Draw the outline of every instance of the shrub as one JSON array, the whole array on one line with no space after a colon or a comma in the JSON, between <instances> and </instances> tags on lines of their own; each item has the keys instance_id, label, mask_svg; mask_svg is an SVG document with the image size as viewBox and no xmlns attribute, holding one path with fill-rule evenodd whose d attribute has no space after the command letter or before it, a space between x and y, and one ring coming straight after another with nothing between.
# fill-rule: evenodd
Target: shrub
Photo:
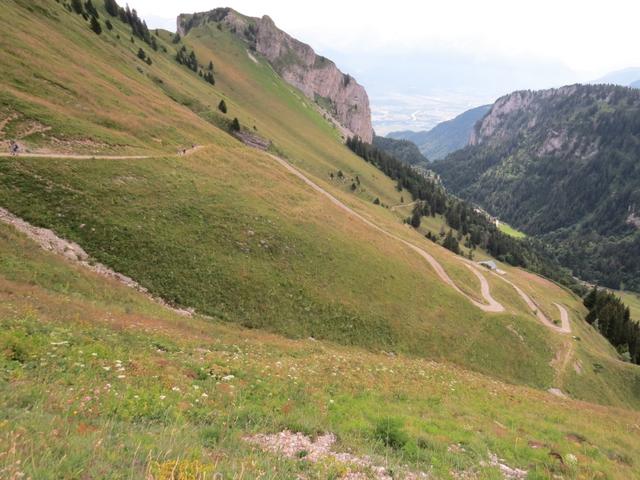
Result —
<instances>
[{"instance_id":1,"label":"shrub","mask_svg":"<svg viewBox=\"0 0 640 480\"><path fill-rule=\"evenodd\" d=\"M219 103L218 108L223 114L225 114L227 113L227 108L226 103L223 98Z\"/></svg>"},{"instance_id":2,"label":"shrub","mask_svg":"<svg viewBox=\"0 0 640 480\"><path fill-rule=\"evenodd\" d=\"M403 429L403 423L401 420L392 418L385 418L378 421L375 427L374 433L374 437L388 447L396 450L400 450L406 445L409 440L409 437Z\"/></svg>"},{"instance_id":3,"label":"shrub","mask_svg":"<svg viewBox=\"0 0 640 480\"><path fill-rule=\"evenodd\" d=\"M236 132L240 131L241 127L239 122L237 118L234 118L231 124L231 130Z\"/></svg>"},{"instance_id":4,"label":"shrub","mask_svg":"<svg viewBox=\"0 0 640 480\"><path fill-rule=\"evenodd\" d=\"M102 28L99 21L98 20L95 16L92 16L90 22L90 27L92 31L98 35L102 34Z\"/></svg>"}]
</instances>

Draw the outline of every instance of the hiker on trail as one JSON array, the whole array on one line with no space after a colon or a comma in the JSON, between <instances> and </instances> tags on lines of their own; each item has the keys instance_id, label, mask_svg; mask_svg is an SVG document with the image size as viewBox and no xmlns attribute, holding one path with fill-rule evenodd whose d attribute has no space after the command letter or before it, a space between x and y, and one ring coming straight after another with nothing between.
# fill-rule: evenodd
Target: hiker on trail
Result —
<instances>
[{"instance_id":1,"label":"hiker on trail","mask_svg":"<svg viewBox=\"0 0 640 480\"><path fill-rule=\"evenodd\" d=\"M19 150L19 146L16 142L12 140L10 143L10 152L12 156L14 156L18 154Z\"/></svg>"}]
</instances>

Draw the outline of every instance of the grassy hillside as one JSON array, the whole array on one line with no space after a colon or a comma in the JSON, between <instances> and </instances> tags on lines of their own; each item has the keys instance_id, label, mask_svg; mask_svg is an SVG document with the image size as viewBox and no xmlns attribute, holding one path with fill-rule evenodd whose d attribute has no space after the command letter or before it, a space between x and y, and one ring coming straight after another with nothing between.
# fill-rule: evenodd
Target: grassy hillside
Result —
<instances>
[{"instance_id":1,"label":"grassy hillside","mask_svg":"<svg viewBox=\"0 0 640 480\"><path fill-rule=\"evenodd\" d=\"M53 1L11 2L0 12L0 27L9 34L1 39L0 64L7 73L0 81L6 92L6 139L30 132L29 125L37 124L39 131L19 137L28 148L37 151L145 154L151 158L108 160L22 158L0 159L0 204L34 224L54 229L57 233L82 245L93 258L135 279L152 292L177 305L192 307L216 320L300 338L314 337L343 344L448 362L507 381L545 389L555 385L558 368L552 362L566 340L539 323L511 286L485 274L506 313L484 313L439 279L434 270L414 251L353 217L286 171L267 155L242 145L223 128L235 116L246 129L274 142L271 151L282 156L339 199L392 234L418 245L434 256L464 293L481 300L479 280L458 258L402 224L397 212L373 204L374 197L389 205L398 204L402 195L391 180L340 144L338 132L304 96L283 82L261 58L251 58L245 44L213 23L192 30L184 40L203 65L214 62L215 87L173 60L176 48L167 32L159 32L157 53L135 38L132 44L127 26L112 18L115 29L96 36L84 20ZM593 400L638 407L640 397L626 383L601 379L616 394ZM589 354L611 361L612 369L639 374L616 362L614 351L588 349ZM177 149L196 144L204 147L189 156L175 156ZM142 46L154 60L149 67L135 56ZM577 305L571 321L579 323L585 312ZM575 297L562 290L562 304L576 303ZM228 104L227 116L216 110L221 98ZM583 333L594 344L601 342L594 331ZM358 177L361 185L352 192L350 179ZM526 288L528 280L519 280L514 269L514 280ZM12 52L30 60L16 63ZM76 61L69 62L67 52L77 52ZM343 180L328 175L342 170ZM46 70L46 62L59 66Z\"/></svg>"},{"instance_id":2,"label":"grassy hillside","mask_svg":"<svg viewBox=\"0 0 640 480\"><path fill-rule=\"evenodd\" d=\"M227 478L293 478L301 474L310 479L340 478L350 470L365 470L328 459L313 463L261 451L242 439L247 435L292 429L312 436L329 431L339 436L334 450L372 456L376 464L389 466L401 479L405 472L428 472L437 478L502 478L497 466L491 466L490 455L496 454L504 465L528 470L528 478L632 478L638 475L638 413L561 399L537 390L512 386L452 366L409 357L378 354L311 340L290 340L201 318L184 318L166 310L132 290L69 265L59 257L41 251L39 247L6 226L0 224L0 413L0 474L6 478L52 479L86 477L170 479L178 474L199 479L218 471Z\"/></svg>"}]
</instances>

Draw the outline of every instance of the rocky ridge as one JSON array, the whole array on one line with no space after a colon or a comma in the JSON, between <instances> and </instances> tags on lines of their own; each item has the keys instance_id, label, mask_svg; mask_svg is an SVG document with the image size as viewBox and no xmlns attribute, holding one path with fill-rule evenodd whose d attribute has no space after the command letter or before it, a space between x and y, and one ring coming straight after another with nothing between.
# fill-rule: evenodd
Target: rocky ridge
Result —
<instances>
[{"instance_id":1,"label":"rocky ridge","mask_svg":"<svg viewBox=\"0 0 640 480\"><path fill-rule=\"evenodd\" d=\"M184 37L192 29L207 23L214 22L227 26L231 31L248 43L248 49L265 57L275 70L286 82L302 91L306 97L314 101L326 111L329 117L335 118L347 131L343 133L359 136L363 141L371 143L373 139L373 130L368 96L365 89L351 76L340 71L334 62L318 54L308 45L292 37L277 27L272 19L266 15L261 18L247 17L229 8L219 8L209 12L179 15L177 22L178 33Z\"/></svg>"}]
</instances>

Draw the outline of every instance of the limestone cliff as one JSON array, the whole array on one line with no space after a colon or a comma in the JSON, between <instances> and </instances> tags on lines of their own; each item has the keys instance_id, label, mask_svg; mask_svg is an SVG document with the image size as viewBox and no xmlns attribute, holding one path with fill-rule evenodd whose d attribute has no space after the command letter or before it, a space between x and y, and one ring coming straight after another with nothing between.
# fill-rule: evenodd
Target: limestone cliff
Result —
<instances>
[{"instance_id":1,"label":"limestone cliff","mask_svg":"<svg viewBox=\"0 0 640 480\"><path fill-rule=\"evenodd\" d=\"M208 22L217 22L225 25L242 40L247 42L250 49L264 56L283 79L300 90L309 98L315 101L353 135L359 136L363 141L371 143L373 139L373 130L368 96L364 88L352 77L341 72L332 61L316 54L310 46L297 40L278 28L270 17L264 16L260 18L246 17L229 8L219 8L210 12L178 16L178 32L184 37L190 30Z\"/></svg>"}]
</instances>

